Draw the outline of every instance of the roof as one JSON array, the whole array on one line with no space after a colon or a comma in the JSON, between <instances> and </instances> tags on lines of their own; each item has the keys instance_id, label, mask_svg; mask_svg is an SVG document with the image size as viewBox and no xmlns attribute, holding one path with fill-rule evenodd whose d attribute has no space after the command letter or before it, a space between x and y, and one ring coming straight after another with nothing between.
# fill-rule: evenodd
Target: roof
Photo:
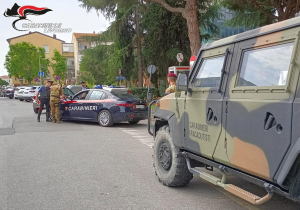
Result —
<instances>
[{"instance_id":1,"label":"roof","mask_svg":"<svg viewBox=\"0 0 300 210\"><path fill-rule=\"evenodd\" d=\"M30 32L32 33L27 33L23 35L18 36L7 39L7 42L10 43L10 40L25 36L30 35L37 33L50 38L60 41L64 43L65 43L65 41L52 37L54 36L49 36L45 34L38 32Z\"/></svg>"},{"instance_id":2,"label":"roof","mask_svg":"<svg viewBox=\"0 0 300 210\"><path fill-rule=\"evenodd\" d=\"M294 18L279 22L269 25L251 30L232 36L209 43L206 44L202 46L201 50L203 50L222 46L238 42L242 40L244 40L249 39L268 34L284 30L295 27L300 26L300 17L296 17Z\"/></svg>"},{"instance_id":3,"label":"roof","mask_svg":"<svg viewBox=\"0 0 300 210\"><path fill-rule=\"evenodd\" d=\"M76 39L82 38L86 36L99 36L99 34L93 33L73 33L73 37L74 35Z\"/></svg>"},{"instance_id":4,"label":"roof","mask_svg":"<svg viewBox=\"0 0 300 210\"><path fill-rule=\"evenodd\" d=\"M5 79L9 79L10 77L6 75L2 76L0 76L0 78Z\"/></svg>"}]
</instances>

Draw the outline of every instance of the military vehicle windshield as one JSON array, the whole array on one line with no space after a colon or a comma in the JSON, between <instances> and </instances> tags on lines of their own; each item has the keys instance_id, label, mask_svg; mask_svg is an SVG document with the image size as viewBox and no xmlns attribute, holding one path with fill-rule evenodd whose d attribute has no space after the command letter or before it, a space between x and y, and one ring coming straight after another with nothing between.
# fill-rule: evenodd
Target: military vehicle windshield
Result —
<instances>
[{"instance_id":1,"label":"military vehicle windshield","mask_svg":"<svg viewBox=\"0 0 300 210\"><path fill-rule=\"evenodd\" d=\"M220 56L222 57L217 57L206 59L204 59L202 63L199 71L197 75L194 83L194 87L218 87L220 82L221 72L223 65L225 57L226 56Z\"/></svg>"}]
</instances>

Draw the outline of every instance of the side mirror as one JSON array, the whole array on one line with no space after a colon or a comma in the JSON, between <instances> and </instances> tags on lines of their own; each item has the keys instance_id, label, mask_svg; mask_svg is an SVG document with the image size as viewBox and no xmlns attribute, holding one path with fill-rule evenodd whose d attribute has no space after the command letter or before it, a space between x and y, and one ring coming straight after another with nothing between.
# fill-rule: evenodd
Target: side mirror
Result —
<instances>
[{"instance_id":1,"label":"side mirror","mask_svg":"<svg viewBox=\"0 0 300 210\"><path fill-rule=\"evenodd\" d=\"M187 75L183 73L180 73L177 80L176 87L176 91L187 91L187 83L188 85L187 80Z\"/></svg>"}]
</instances>

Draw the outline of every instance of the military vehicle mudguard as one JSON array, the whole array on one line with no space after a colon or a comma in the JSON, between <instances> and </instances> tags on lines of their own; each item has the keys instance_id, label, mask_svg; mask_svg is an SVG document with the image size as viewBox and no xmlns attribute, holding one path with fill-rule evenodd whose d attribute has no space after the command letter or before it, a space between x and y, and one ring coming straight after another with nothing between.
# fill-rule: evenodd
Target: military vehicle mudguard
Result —
<instances>
[{"instance_id":1,"label":"military vehicle mudguard","mask_svg":"<svg viewBox=\"0 0 300 210\"><path fill-rule=\"evenodd\" d=\"M176 92L166 96L156 102L154 118L153 132L148 131L155 138L154 149L154 165L159 181L168 186L181 186L189 183L191 173L232 193L254 204L259 205L269 200L274 192L285 196L296 201L300 201L300 84L299 80L300 64L300 16L220 40L202 46L189 75L180 74L177 81ZM265 188L267 194L263 197L259 197L236 186L226 183L227 174L235 175ZM223 175L221 179L204 172L196 167L204 167L209 170L215 168L220 170ZM174 155L179 158L174 159Z\"/></svg>"}]
</instances>

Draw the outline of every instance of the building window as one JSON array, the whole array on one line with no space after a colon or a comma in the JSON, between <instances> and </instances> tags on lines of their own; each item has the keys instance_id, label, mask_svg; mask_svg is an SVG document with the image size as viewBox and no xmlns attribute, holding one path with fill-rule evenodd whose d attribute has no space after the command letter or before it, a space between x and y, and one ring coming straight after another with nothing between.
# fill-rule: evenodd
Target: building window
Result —
<instances>
[{"instance_id":1,"label":"building window","mask_svg":"<svg viewBox=\"0 0 300 210\"><path fill-rule=\"evenodd\" d=\"M44 44L45 53L49 53L49 46L45 45Z\"/></svg>"}]
</instances>

